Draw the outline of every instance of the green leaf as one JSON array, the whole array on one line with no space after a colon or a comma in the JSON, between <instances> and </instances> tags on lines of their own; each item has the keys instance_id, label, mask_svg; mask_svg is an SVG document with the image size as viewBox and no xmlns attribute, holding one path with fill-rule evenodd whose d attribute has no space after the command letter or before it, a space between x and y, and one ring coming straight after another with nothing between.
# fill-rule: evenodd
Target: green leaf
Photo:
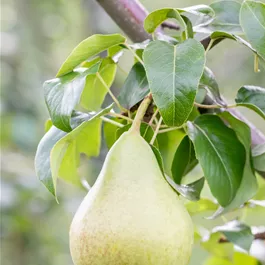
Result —
<instances>
[{"instance_id":1,"label":"green leaf","mask_svg":"<svg viewBox=\"0 0 265 265\"><path fill-rule=\"evenodd\" d=\"M127 109L131 108L140 101L146 96L149 90L149 88L145 70L141 63L137 62L139 63L134 64L134 65L128 75L123 86L122 85L121 91L118 97L118 99L121 105Z\"/></svg>"},{"instance_id":2,"label":"green leaf","mask_svg":"<svg viewBox=\"0 0 265 265\"><path fill-rule=\"evenodd\" d=\"M220 242L219 241L222 236L223 235L219 232L215 232L210 234L209 238L208 238L202 242L201 241L201 246L212 254L220 258L224 258L230 260L232 260L234 252L234 247L232 243L228 242L220 244ZM227 263L222 263L222 265L225 264Z\"/></svg>"},{"instance_id":3,"label":"green leaf","mask_svg":"<svg viewBox=\"0 0 265 265\"><path fill-rule=\"evenodd\" d=\"M176 184L181 184L182 177L184 176L197 165L198 162L195 156L195 153L193 144L190 140L188 136L185 136L182 140L175 153L171 169L173 179Z\"/></svg>"},{"instance_id":4,"label":"green leaf","mask_svg":"<svg viewBox=\"0 0 265 265\"><path fill-rule=\"evenodd\" d=\"M154 132L152 128L152 127L145 123L141 123L140 132L141 136L149 143L151 140L153 136ZM116 132L116 141L122 134L130 129L132 124L128 124L123 127L118 129ZM158 144L156 139L153 146L158 147Z\"/></svg>"},{"instance_id":5,"label":"green leaf","mask_svg":"<svg viewBox=\"0 0 265 265\"><path fill-rule=\"evenodd\" d=\"M238 34L242 34L242 30L239 21L239 14L241 5L240 3L236 1L225 0L223 1L218 1L211 4L210 7L214 10L215 14L215 18L214 19L210 24L206 25L199 25L194 27L194 31L197 32L207 33L211 33L215 31L221 31Z\"/></svg>"},{"instance_id":6,"label":"green leaf","mask_svg":"<svg viewBox=\"0 0 265 265\"><path fill-rule=\"evenodd\" d=\"M191 215L193 215L204 212L211 211L215 211L218 207L218 205L214 203L214 202L210 200L205 198L201 198L198 202L193 202L191 201L185 204L185 206L188 211Z\"/></svg>"},{"instance_id":7,"label":"green leaf","mask_svg":"<svg viewBox=\"0 0 265 265\"><path fill-rule=\"evenodd\" d=\"M151 33L155 32L156 28L163 22L167 19L171 18L176 19L178 23L182 30L186 30L186 25L184 21L177 10L172 8L162 8L164 9L159 9L152 12L145 18L144 25L144 30L145 28L146 32Z\"/></svg>"},{"instance_id":8,"label":"green leaf","mask_svg":"<svg viewBox=\"0 0 265 265\"><path fill-rule=\"evenodd\" d=\"M165 178L169 184L176 192L180 194L185 198L192 201L196 201L200 200L200 194L202 189L204 185L204 181L205 181L204 177L201 178L197 180L196 181L186 185L180 185L174 182L169 176L165 175Z\"/></svg>"},{"instance_id":9,"label":"green leaf","mask_svg":"<svg viewBox=\"0 0 265 265\"><path fill-rule=\"evenodd\" d=\"M234 131L226 126L222 120L218 116L212 115L200 115L193 123L188 121L188 129L189 137L193 142L195 149L196 156L203 170L206 179L213 195L218 201L220 205L227 206L232 201L236 194L242 180L246 156L246 153L244 147L238 139Z\"/></svg>"},{"instance_id":10,"label":"green leaf","mask_svg":"<svg viewBox=\"0 0 265 265\"><path fill-rule=\"evenodd\" d=\"M261 2L257 1L244 1L242 4L240 12L240 22L244 32L245 33L247 38L255 49L256 49L261 56L265 59L265 44L264 46L265 40L265 4Z\"/></svg>"},{"instance_id":11,"label":"green leaf","mask_svg":"<svg viewBox=\"0 0 265 265\"><path fill-rule=\"evenodd\" d=\"M56 76L59 77L68 73L72 71L76 67L86 60L93 56L98 54L103 51L113 46L124 43L126 41L125 37L119 34L106 35L102 35L96 34L84 40L76 47L74 49L62 65L58 72Z\"/></svg>"},{"instance_id":12,"label":"green leaf","mask_svg":"<svg viewBox=\"0 0 265 265\"><path fill-rule=\"evenodd\" d=\"M171 175L171 168L174 156L177 148L181 142L185 134L183 130L173 130L175 131L170 131L165 133L159 134L158 134L156 139L157 139L159 147L159 152L160 150L163 159L165 170L166 175Z\"/></svg>"},{"instance_id":13,"label":"green leaf","mask_svg":"<svg viewBox=\"0 0 265 265\"><path fill-rule=\"evenodd\" d=\"M102 58L98 56L90 60L85 61L80 65L81 67L90 68L96 64L98 63L102 63L100 62L102 59Z\"/></svg>"},{"instance_id":14,"label":"green leaf","mask_svg":"<svg viewBox=\"0 0 265 265\"><path fill-rule=\"evenodd\" d=\"M73 124L77 126L74 130L67 134L66 132L60 130L54 126L47 132L41 140L38 146L35 158L35 167L36 173L39 178L51 193L56 197L56 181L58 177L62 178L68 181L76 184L80 180L77 171L77 167L79 164L79 154L83 153L90 157L91 156L98 156L101 139L100 135L101 121L99 117L109 112L112 107L112 105L93 116L86 114L75 113ZM77 120L79 116L81 124L80 126Z\"/></svg>"},{"instance_id":15,"label":"green leaf","mask_svg":"<svg viewBox=\"0 0 265 265\"><path fill-rule=\"evenodd\" d=\"M117 126L110 123L105 122L103 128L104 137L106 144L109 150L111 147L115 142L116 140L116 132L118 128ZM111 117L110 119L117 122L120 122L121 119L117 118L115 118Z\"/></svg>"},{"instance_id":16,"label":"green leaf","mask_svg":"<svg viewBox=\"0 0 265 265\"><path fill-rule=\"evenodd\" d=\"M117 46L113 46L108 49L108 57L112 58L112 60L116 63L117 63L119 59L123 54L123 49L126 48L122 45L115 45Z\"/></svg>"},{"instance_id":17,"label":"green leaf","mask_svg":"<svg viewBox=\"0 0 265 265\"><path fill-rule=\"evenodd\" d=\"M88 69L84 68L80 68L62 77L46 81L43 86L44 88L44 94L47 107L49 111L52 122L56 127L64 131L68 132L72 130L70 124L70 120L72 112L75 107L78 103L80 99L83 90L85 86L87 76L98 71L99 63L98 63L92 67Z\"/></svg>"},{"instance_id":18,"label":"green leaf","mask_svg":"<svg viewBox=\"0 0 265 265\"><path fill-rule=\"evenodd\" d=\"M163 175L164 176L165 176L164 172L164 168L163 161L161 154L158 148L153 145L150 145L151 148L156 158L160 169Z\"/></svg>"},{"instance_id":19,"label":"green leaf","mask_svg":"<svg viewBox=\"0 0 265 265\"><path fill-rule=\"evenodd\" d=\"M49 120L46 120L44 127L45 125L45 132L48 132L49 130L52 126L53 125L51 119L47 119Z\"/></svg>"},{"instance_id":20,"label":"green leaf","mask_svg":"<svg viewBox=\"0 0 265 265\"><path fill-rule=\"evenodd\" d=\"M188 118L192 110L194 101L198 87L199 81L203 72L205 60L205 52L203 46L197 41L193 39L189 39L175 46L163 41L154 41L149 44L145 50L143 56L149 86L156 104L159 109L165 123L170 126L181 126Z\"/></svg>"},{"instance_id":21,"label":"green leaf","mask_svg":"<svg viewBox=\"0 0 265 265\"><path fill-rule=\"evenodd\" d=\"M228 112L224 112L219 115L231 126L231 127L235 132L239 141L243 144L245 151L245 162L242 181L234 199L224 208L220 208L215 212L211 218L214 218L235 209L239 207L255 195L258 189L258 186L256 178L252 168L251 159L251 152L250 154L251 146L251 132L249 127L243 122L237 119ZM229 147L232 148L232 145Z\"/></svg>"},{"instance_id":22,"label":"green leaf","mask_svg":"<svg viewBox=\"0 0 265 265\"><path fill-rule=\"evenodd\" d=\"M213 229L213 232L219 232L223 233L227 240L232 243L238 246L247 251L249 251L251 246L254 239L254 237L251 231L250 227L236 220L227 223L221 226L218 226Z\"/></svg>"},{"instance_id":23,"label":"green leaf","mask_svg":"<svg viewBox=\"0 0 265 265\"><path fill-rule=\"evenodd\" d=\"M244 45L245 46L249 49L254 53L260 57L263 61L265 59L263 58L258 54L257 50L253 48L251 44L242 38L234 34L226 33L228 32L218 31L214 31L210 36L212 40L223 39L223 38L230 39L236 41L240 44Z\"/></svg>"},{"instance_id":24,"label":"green leaf","mask_svg":"<svg viewBox=\"0 0 265 265\"><path fill-rule=\"evenodd\" d=\"M252 149L252 153L254 166L255 169L262 172L265 172L265 143L262 144L258 145L257 145Z\"/></svg>"},{"instance_id":25,"label":"green leaf","mask_svg":"<svg viewBox=\"0 0 265 265\"><path fill-rule=\"evenodd\" d=\"M219 87L217 83L214 75L210 68L206 67L205 66L203 74L200 81L200 87L203 87L209 93L211 97L216 103L221 105L225 105L225 104L221 96L219 91Z\"/></svg>"},{"instance_id":26,"label":"green leaf","mask_svg":"<svg viewBox=\"0 0 265 265\"><path fill-rule=\"evenodd\" d=\"M260 87L256 86L244 86L240 88L238 92L235 100L238 106L243 106L253 110L263 118L265 119L265 88Z\"/></svg>"},{"instance_id":27,"label":"green leaf","mask_svg":"<svg viewBox=\"0 0 265 265\"><path fill-rule=\"evenodd\" d=\"M94 74L87 76L85 86L82 93L80 102L82 106L86 109L90 111L97 111L100 109L103 102L108 91L101 81L97 76L95 72ZM100 74L102 78L105 82L108 87L109 88L110 88L115 78L117 67L117 66L111 58L107 57L107 58L103 59L99 69L98 68L98 73Z\"/></svg>"}]
</instances>

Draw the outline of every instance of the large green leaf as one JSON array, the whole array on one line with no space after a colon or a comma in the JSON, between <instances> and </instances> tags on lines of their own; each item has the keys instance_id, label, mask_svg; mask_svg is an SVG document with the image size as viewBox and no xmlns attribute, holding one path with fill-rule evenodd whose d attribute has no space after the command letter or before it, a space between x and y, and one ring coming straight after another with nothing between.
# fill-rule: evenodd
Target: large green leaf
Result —
<instances>
[{"instance_id":1,"label":"large green leaf","mask_svg":"<svg viewBox=\"0 0 265 265\"><path fill-rule=\"evenodd\" d=\"M125 37L119 34L105 35L96 34L84 40L77 46L74 49L70 54L62 65L58 72L56 76L59 77L73 71L73 69L86 60L93 56L98 54L103 51L111 47L119 44L123 44L126 40Z\"/></svg>"},{"instance_id":2,"label":"large green leaf","mask_svg":"<svg viewBox=\"0 0 265 265\"><path fill-rule=\"evenodd\" d=\"M254 237L251 231L251 228L245 224L240 222L236 220L227 223L221 226L218 226L213 229L213 232L219 232L223 233L228 241L238 246L247 251L249 251L250 248L254 239Z\"/></svg>"},{"instance_id":3,"label":"large green leaf","mask_svg":"<svg viewBox=\"0 0 265 265\"><path fill-rule=\"evenodd\" d=\"M195 153L193 144L190 140L188 136L185 136L182 140L175 153L171 169L173 181L177 184L181 184L182 177L184 176L197 165L198 162L195 156Z\"/></svg>"},{"instance_id":4,"label":"large green leaf","mask_svg":"<svg viewBox=\"0 0 265 265\"><path fill-rule=\"evenodd\" d=\"M67 134L66 132L60 130L53 125L41 140L38 146L35 158L35 167L36 173L39 178L51 193L56 197L56 181L58 177L62 178L68 181L76 184L79 183L79 177L77 172L77 168L79 164L79 154L84 153L89 157L98 155L100 146L101 138L100 132L101 124L101 120L99 117L109 112L112 107L112 105L95 115L74 113L76 114L72 119L73 124L77 127Z\"/></svg>"},{"instance_id":5,"label":"large green leaf","mask_svg":"<svg viewBox=\"0 0 265 265\"><path fill-rule=\"evenodd\" d=\"M82 106L86 109L90 111L97 111L100 109L103 102L108 91L104 85L95 73L88 76L87 75L85 86L82 93L80 102ZM106 85L110 88L115 78L117 67L117 66L111 58L107 57L108 58L103 59L99 69L98 68L98 73L100 74Z\"/></svg>"},{"instance_id":6,"label":"large green leaf","mask_svg":"<svg viewBox=\"0 0 265 265\"><path fill-rule=\"evenodd\" d=\"M252 45L265 60L265 47L264 42L265 44L265 4L261 2L257 1L244 1L241 8L240 13L240 22L246 36Z\"/></svg>"},{"instance_id":7,"label":"large green leaf","mask_svg":"<svg viewBox=\"0 0 265 265\"><path fill-rule=\"evenodd\" d=\"M246 157L246 153L244 147L238 139L234 131L226 126L222 120L218 116L212 115L200 115L193 123L188 121L188 132L190 137L194 144L196 156L204 172L204 175L209 185L211 191L218 201L220 205L227 206L235 197L243 177L243 173Z\"/></svg>"},{"instance_id":8,"label":"large green leaf","mask_svg":"<svg viewBox=\"0 0 265 265\"><path fill-rule=\"evenodd\" d=\"M253 160L254 166L255 169L262 172L265 172L265 143L258 145L253 148L252 151Z\"/></svg>"},{"instance_id":9,"label":"large green leaf","mask_svg":"<svg viewBox=\"0 0 265 265\"><path fill-rule=\"evenodd\" d=\"M205 52L201 43L193 39L189 39L175 46L163 41L154 41L149 44L145 50L143 56L149 86L156 104L159 109L165 123L170 126L181 126L188 118L191 112L201 76L203 72L205 61Z\"/></svg>"},{"instance_id":10,"label":"large green leaf","mask_svg":"<svg viewBox=\"0 0 265 265\"><path fill-rule=\"evenodd\" d=\"M215 18L214 19L210 24L206 25L199 25L194 27L194 31L198 32L207 33L211 33L215 31L223 31L238 34L242 34L242 30L239 21L239 14L241 5L239 2L230 0L225 0L221 1L217 1L211 4L210 7L214 10L215 14Z\"/></svg>"},{"instance_id":11,"label":"large green leaf","mask_svg":"<svg viewBox=\"0 0 265 265\"><path fill-rule=\"evenodd\" d=\"M224 112L220 114L220 115L231 127L235 132L239 141L243 144L245 151L245 164L243 173L243 177L239 188L237 191L236 195L232 201L227 205L223 209L222 207L217 210L212 217L212 219L222 214L226 213L239 207L254 196L258 190L258 186L256 178L252 168L251 159L251 152L250 154L251 146L251 132L249 127L243 122L237 119L228 112Z\"/></svg>"},{"instance_id":12,"label":"large green leaf","mask_svg":"<svg viewBox=\"0 0 265 265\"><path fill-rule=\"evenodd\" d=\"M70 124L70 120L72 112L75 107L78 103L80 99L83 90L85 86L87 76L98 71L99 63L97 64L88 69L84 68L80 68L62 77L46 81L43 86L44 88L44 93L46 104L50 114L52 122L56 127L64 131L68 132L72 130Z\"/></svg>"},{"instance_id":13,"label":"large green leaf","mask_svg":"<svg viewBox=\"0 0 265 265\"><path fill-rule=\"evenodd\" d=\"M238 92L235 100L238 106L243 106L249 108L253 110L265 119L265 88L260 87L256 86L244 86L240 88Z\"/></svg>"},{"instance_id":14,"label":"large green leaf","mask_svg":"<svg viewBox=\"0 0 265 265\"><path fill-rule=\"evenodd\" d=\"M129 109L132 107L144 98L147 94L149 90L149 88L145 70L142 64L138 62L133 66L126 79L124 84L118 97L118 99L121 105L127 109Z\"/></svg>"},{"instance_id":15,"label":"large green leaf","mask_svg":"<svg viewBox=\"0 0 265 265\"><path fill-rule=\"evenodd\" d=\"M173 8L162 8L164 9L159 9L152 12L145 18L144 25L144 29L149 33L153 33L160 24L167 19L171 18L176 19L178 23L182 30L184 30L186 29L186 25L184 21L177 10Z\"/></svg>"}]
</instances>

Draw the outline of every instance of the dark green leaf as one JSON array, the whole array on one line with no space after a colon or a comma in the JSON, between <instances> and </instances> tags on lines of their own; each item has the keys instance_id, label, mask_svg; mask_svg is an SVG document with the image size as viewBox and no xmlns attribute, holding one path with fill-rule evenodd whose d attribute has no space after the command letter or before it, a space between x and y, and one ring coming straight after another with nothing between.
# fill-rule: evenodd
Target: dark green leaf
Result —
<instances>
[{"instance_id":1,"label":"dark green leaf","mask_svg":"<svg viewBox=\"0 0 265 265\"><path fill-rule=\"evenodd\" d=\"M260 87L256 86L244 86L239 89L237 96L235 100L238 106L243 106L251 109L265 119L265 88Z\"/></svg>"},{"instance_id":2,"label":"dark green leaf","mask_svg":"<svg viewBox=\"0 0 265 265\"><path fill-rule=\"evenodd\" d=\"M253 148L252 151L253 160L254 166L255 169L262 172L265 172L265 143L258 145Z\"/></svg>"},{"instance_id":3,"label":"dark green leaf","mask_svg":"<svg viewBox=\"0 0 265 265\"><path fill-rule=\"evenodd\" d=\"M145 123L142 123L140 129L140 133L143 138L149 143L151 140L153 136L154 132L152 128L152 127ZM128 124L123 127L118 129L116 132L116 139L118 139L122 134L130 129L131 125L132 124ZM158 144L156 139L153 146L158 147Z\"/></svg>"},{"instance_id":4,"label":"dark green leaf","mask_svg":"<svg viewBox=\"0 0 265 265\"><path fill-rule=\"evenodd\" d=\"M261 2L257 1L244 1L241 8L240 13L240 22L246 36L249 41L252 45L258 52L258 54L264 58L265 60L265 44L264 46L265 40L265 4Z\"/></svg>"},{"instance_id":5,"label":"dark green leaf","mask_svg":"<svg viewBox=\"0 0 265 265\"><path fill-rule=\"evenodd\" d=\"M189 115L192 110L194 101L198 87L198 84L204 68L205 58L205 52L203 46L197 41L193 39L189 39L175 46L163 41L154 41L149 44L145 50L143 57L145 64L146 72L149 85L154 100L159 109L165 123L170 126L180 126L187 120Z\"/></svg>"},{"instance_id":6,"label":"dark green leaf","mask_svg":"<svg viewBox=\"0 0 265 265\"><path fill-rule=\"evenodd\" d=\"M90 111L97 111L100 109L103 102L108 91L96 75L96 73L88 76L87 75L85 86L82 93L80 102L82 106L86 109ZM100 74L102 78L105 82L108 87L109 88L110 88L115 78L117 67L117 66L111 58L107 57L107 58L103 59L99 69L98 68L98 73Z\"/></svg>"},{"instance_id":7,"label":"dark green leaf","mask_svg":"<svg viewBox=\"0 0 265 265\"><path fill-rule=\"evenodd\" d=\"M147 94L149 90L148 83L146 76L145 70L141 63L138 62L133 66L126 79L124 84L118 97L118 99L121 105L127 109L129 109L132 107L144 98Z\"/></svg>"},{"instance_id":8,"label":"dark green leaf","mask_svg":"<svg viewBox=\"0 0 265 265\"><path fill-rule=\"evenodd\" d=\"M254 237L251 231L250 227L236 220L228 222L224 225L213 228L213 232L219 232L223 233L228 241L238 246L247 251L249 251L250 248L254 239Z\"/></svg>"},{"instance_id":9,"label":"dark green leaf","mask_svg":"<svg viewBox=\"0 0 265 265\"><path fill-rule=\"evenodd\" d=\"M184 176L191 170L195 167L198 162L195 156L194 146L193 145L188 136L185 136L182 140L175 153L171 169L173 179L176 184L181 184L182 177Z\"/></svg>"},{"instance_id":10,"label":"dark green leaf","mask_svg":"<svg viewBox=\"0 0 265 265\"><path fill-rule=\"evenodd\" d=\"M86 60L93 56L98 54L103 51L113 46L124 43L126 41L125 37L119 34L106 35L102 35L96 34L84 40L77 46L74 49L62 65L57 74L57 78L68 73L72 71L76 67Z\"/></svg>"},{"instance_id":11,"label":"dark green leaf","mask_svg":"<svg viewBox=\"0 0 265 265\"><path fill-rule=\"evenodd\" d=\"M218 116L212 115L200 115L193 123L188 121L188 132L190 137L194 144L196 156L204 172L204 175L209 185L211 192L222 206L227 206L233 199L236 195L243 177L243 171L245 163L246 155L244 147L238 139L234 131L226 126L222 120Z\"/></svg>"},{"instance_id":12,"label":"dark green leaf","mask_svg":"<svg viewBox=\"0 0 265 265\"><path fill-rule=\"evenodd\" d=\"M223 1L218 1L211 4L210 7L214 10L215 14L215 18L214 19L210 24L206 25L199 25L194 27L194 31L197 32L207 33L211 33L215 31L221 31L238 34L242 34L242 30L239 21L239 14L241 5L240 3L236 1L225 0Z\"/></svg>"},{"instance_id":13,"label":"dark green leaf","mask_svg":"<svg viewBox=\"0 0 265 265\"><path fill-rule=\"evenodd\" d=\"M250 151L251 145L251 135L250 128L243 122L237 119L228 112L224 112L219 115L231 126L231 127L235 132L239 141L243 144L245 151L245 164L243 173L243 177L239 188L234 198L225 208L221 208L217 210L211 218L214 218L222 214L226 213L239 207L255 195L257 191L258 187L256 178L252 168L251 161L251 155ZM232 149L232 144L231 147Z\"/></svg>"},{"instance_id":14,"label":"dark green leaf","mask_svg":"<svg viewBox=\"0 0 265 265\"><path fill-rule=\"evenodd\" d=\"M217 83L214 75L212 71L207 67L205 67L204 70L203 74L200 81L200 87L201 87L205 88L208 93L209 93L211 97L216 103L221 105L225 105L224 101L223 101L219 91L219 87Z\"/></svg>"},{"instance_id":15,"label":"dark green leaf","mask_svg":"<svg viewBox=\"0 0 265 265\"><path fill-rule=\"evenodd\" d=\"M171 18L176 19L179 25L183 31L186 30L186 25L184 21L177 10L172 8L162 8L164 9L159 9L152 12L145 18L144 25L144 29L149 33L153 33L159 25L167 19Z\"/></svg>"},{"instance_id":16,"label":"dark green leaf","mask_svg":"<svg viewBox=\"0 0 265 265\"><path fill-rule=\"evenodd\" d=\"M73 110L78 103L80 99L83 90L85 86L87 76L97 72L99 66L99 62L97 64L88 69L84 68L80 68L62 77L49 80L44 83L44 93L46 104L50 114L52 122L56 127L64 131L68 132L72 130L70 123L70 118Z\"/></svg>"}]
</instances>

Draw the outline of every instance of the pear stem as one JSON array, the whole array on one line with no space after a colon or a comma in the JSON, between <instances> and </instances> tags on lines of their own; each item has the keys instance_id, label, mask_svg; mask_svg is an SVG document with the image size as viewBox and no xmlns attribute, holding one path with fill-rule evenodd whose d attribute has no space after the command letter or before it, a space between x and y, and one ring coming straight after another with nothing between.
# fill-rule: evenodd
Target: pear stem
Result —
<instances>
[{"instance_id":1,"label":"pear stem","mask_svg":"<svg viewBox=\"0 0 265 265\"><path fill-rule=\"evenodd\" d=\"M152 96L150 92L144 99L140 105L138 109L132 125L130 131L135 131L139 133L140 132L140 128L142 120L146 112L148 107L152 101Z\"/></svg>"}]
</instances>

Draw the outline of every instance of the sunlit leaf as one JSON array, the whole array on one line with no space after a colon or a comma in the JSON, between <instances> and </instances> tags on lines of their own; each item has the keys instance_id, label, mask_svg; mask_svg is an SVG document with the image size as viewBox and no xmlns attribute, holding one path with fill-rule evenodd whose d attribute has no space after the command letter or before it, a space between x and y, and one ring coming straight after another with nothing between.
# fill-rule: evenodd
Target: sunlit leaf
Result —
<instances>
[{"instance_id":1,"label":"sunlit leaf","mask_svg":"<svg viewBox=\"0 0 265 265\"><path fill-rule=\"evenodd\" d=\"M76 67L86 60L93 56L98 54L103 51L113 46L124 43L126 41L125 37L119 34L105 35L96 34L84 40L77 46L74 49L62 65L57 74L57 78L68 73L72 71Z\"/></svg>"},{"instance_id":2,"label":"sunlit leaf","mask_svg":"<svg viewBox=\"0 0 265 265\"><path fill-rule=\"evenodd\" d=\"M104 85L101 81L96 75L96 73L88 76L87 75L85 86L82 93L80 102L82 106L86 109L90 111L97 111L100 109L103 102L108 91ZM110 88L115 78L117 67L117 66L111 58L107 57L107 58L103 59L98 71L108 88Z\"/></svg>"},{"instance_id":3,"label":"sunlit leaf","mask_svg":"<svg viewBox=\"0 0 265 265\"><path fill-rule=\"evenodd\" d=\"M205 52L203 46L197 41L193 39L189 39L175 46L163 41L154 41L149 44L145 50L143 57L150 89L152 93L154 101L159 109L165 123L170 126L180 126L187 120L192 110L194 101L198 87L199 81L203 72L205 60Z\"/></svg>"},{"instance_id":4,"label":"sunlit leaf","mask_svg":"<svg viewBox=\"0 0 265 265\"><path fill-rule=\"evenodd\" d=\"M238 189L242 180L244 167L246 158L246 153L244 147L238 139L234 131L226 126L220 118L214 115L200 115L193 123L188 121L188 132L190 137L194 144L196 156L199 161L211 191L214 196L222 206L228 205L236 195Z\"/></svg>"},{"instance_id":5,"label":"sunlit leaf","mask_svg":"<svg viewBox=\"0 0 265 265\"><path fill-rule=\"evenodd\" d=\"M191 202L186 203L185 206L189 213L192 215L198 214L204 212L211 211L215 211L218 207L218 205L212 201L208 199L204 198L201 198L199 201L195 202L189 201Z\"/></svg>"}]
</instances>

